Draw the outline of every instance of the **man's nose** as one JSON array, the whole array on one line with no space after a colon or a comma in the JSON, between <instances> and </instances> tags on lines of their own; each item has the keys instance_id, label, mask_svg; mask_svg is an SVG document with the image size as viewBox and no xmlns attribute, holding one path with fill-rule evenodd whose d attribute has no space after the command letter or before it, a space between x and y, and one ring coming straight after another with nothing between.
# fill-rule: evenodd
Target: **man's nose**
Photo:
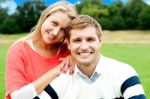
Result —
<instances>
[{"instance_id":1,"label":"man's nose","mask_svg":"<svg viewBox=\"0 0 150 99\"><path fill-rule=\"evenodd\" d=\"M84 50L88 49L88 43L86 41L82 41L80 47L83 51Z\"/></svg>"}]
</instances>

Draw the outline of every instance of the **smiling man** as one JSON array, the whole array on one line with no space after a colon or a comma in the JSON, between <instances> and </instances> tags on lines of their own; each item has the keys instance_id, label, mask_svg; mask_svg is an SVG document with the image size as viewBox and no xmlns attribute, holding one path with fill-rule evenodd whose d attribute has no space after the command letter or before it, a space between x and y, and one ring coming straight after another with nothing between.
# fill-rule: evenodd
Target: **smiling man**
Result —
<instances>
[{"instance_id":1,"label":"smiling man","mask_svg":"<svg viewBox=\"0 0 150 99\"><path fill-rule=\"evenodd\" d=\"M78 67L82 73L86 75L90 78L92 75L98 63L100 57L99 54L99 49L102 43L101 42L101 31L96 31L101 29L99 25L98 26L98 22L96 26L95 27L93 23L93 26L88 23L84 23L84 20L83 21L82 25L81 23L76 24L78 23L73 24L72 22L72 26L69 33L71 34L68 37L68 42L69 40L68 47L70 49L72 56L75 60L78 66ZM77 20L76 20L77 22L82 20ZM97 34L98 32L99 36ZM81 18L82 19L82 16ZM83 18L84 19L84 16ZM92 20L91 21L92 23Z\"/></svg>"},{"instance_id":2,"label":"smiling man","mask_svg":"<svg viewBox=\"0 0 150 99\"><path fill-rule=\"evenodd\" d=\"M68 42L68 47L70 50L71 54L77 65L75 68L75 71L73 75L66 74L62 74L58 77L52 82L50 84L48 88L47 86L47 92L41 94L39 97L43 98L43 96L47 96L47 98L44 97L44 99L48 99L48 97L56 97L60 99L146 99L143 88L141 84L138 76L135 70L129 65L110 58L104 56L100 54L99 55L99 50L102 44L102 33L101 26L92 17L85 15L79 15L78 17L73 20L71 25L69 28L69 32L67 36Z\"/></svg>"}]
</instances>

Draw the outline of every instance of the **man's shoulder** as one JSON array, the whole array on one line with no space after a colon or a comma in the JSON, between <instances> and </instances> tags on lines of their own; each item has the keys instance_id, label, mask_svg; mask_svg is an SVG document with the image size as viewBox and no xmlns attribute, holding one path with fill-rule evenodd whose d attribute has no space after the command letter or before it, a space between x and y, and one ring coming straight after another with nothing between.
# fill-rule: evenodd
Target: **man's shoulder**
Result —
<instances>
[{"instance_id":1,"label":"man's shoulder","mask_svg":"<svg viewBox=\"0 0 150 99\"><path fill-rule=\"evenodd\" d=\"M116 59L104 56L101 56L101 60L99 60L103 62L102 63L107 65L108 66L112 66L113 68L116 67L120 68L125 67L130 67L128 68L133 67L127 63L123 62L119 60L116 60Z\"/></svg>"},{"instance_id":2,"label":"man's shoulder","mask_svg":"<svg viewBox=\"0 0 150 99\"><path fill-rule=\"evenodd\" d=\"M102 56L100 62L101 60L100 64L101 63L100 65L102 65L102 68L106 68L104 69L111 72L115 72L118 73L116 72L120 73L124 73L128 74L126 73L136 74L135 70L132 66L127 63L120 61L117 60L109 57L103 56Z\"/></svg>"}]
</instances>

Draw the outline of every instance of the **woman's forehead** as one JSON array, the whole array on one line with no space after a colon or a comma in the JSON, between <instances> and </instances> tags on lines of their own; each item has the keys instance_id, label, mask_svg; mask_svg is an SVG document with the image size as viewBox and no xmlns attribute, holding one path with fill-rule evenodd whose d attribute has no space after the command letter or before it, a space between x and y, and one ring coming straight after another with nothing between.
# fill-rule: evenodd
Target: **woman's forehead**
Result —
<instances>
[{"instance_id":1,"label":"woman's forehead","mask_svg":"<svg viewBox=\"0 0 150 99\"><path fill-rule=\"evenodd\" d=\"M51 21L55 21L56 22L62 26L64 28L69 27L67 26L71 23L71 19L68 15L68 14L62 11L58 11L56 12L51 14L47 19L47 20Z\"/></svg>"}]
</instances>

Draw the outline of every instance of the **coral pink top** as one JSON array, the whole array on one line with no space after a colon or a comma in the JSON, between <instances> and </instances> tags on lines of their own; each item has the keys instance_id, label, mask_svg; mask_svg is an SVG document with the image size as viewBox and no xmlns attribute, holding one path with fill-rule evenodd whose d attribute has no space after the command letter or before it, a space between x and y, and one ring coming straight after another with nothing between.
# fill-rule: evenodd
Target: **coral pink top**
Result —
<instances>
[{"instance_id":1,"label":"coral pink top","mask_svg":"<svg viewBox=\"0 0 150 99\"><path fill-rule=\"evenodd\" d=\"M70 53L69 52L66 48L67 47L62 47L60 53L57 55L51 58L41 56L30 47L27 42L23 41L25 42L20 42L10 47L9 51L7 55L6 66L6 99L10 99L10 93L32 82L37 79L49 70L56 66L60 63L59 58L61 58L66 56Z\"/></svg>"}]
</instances>

